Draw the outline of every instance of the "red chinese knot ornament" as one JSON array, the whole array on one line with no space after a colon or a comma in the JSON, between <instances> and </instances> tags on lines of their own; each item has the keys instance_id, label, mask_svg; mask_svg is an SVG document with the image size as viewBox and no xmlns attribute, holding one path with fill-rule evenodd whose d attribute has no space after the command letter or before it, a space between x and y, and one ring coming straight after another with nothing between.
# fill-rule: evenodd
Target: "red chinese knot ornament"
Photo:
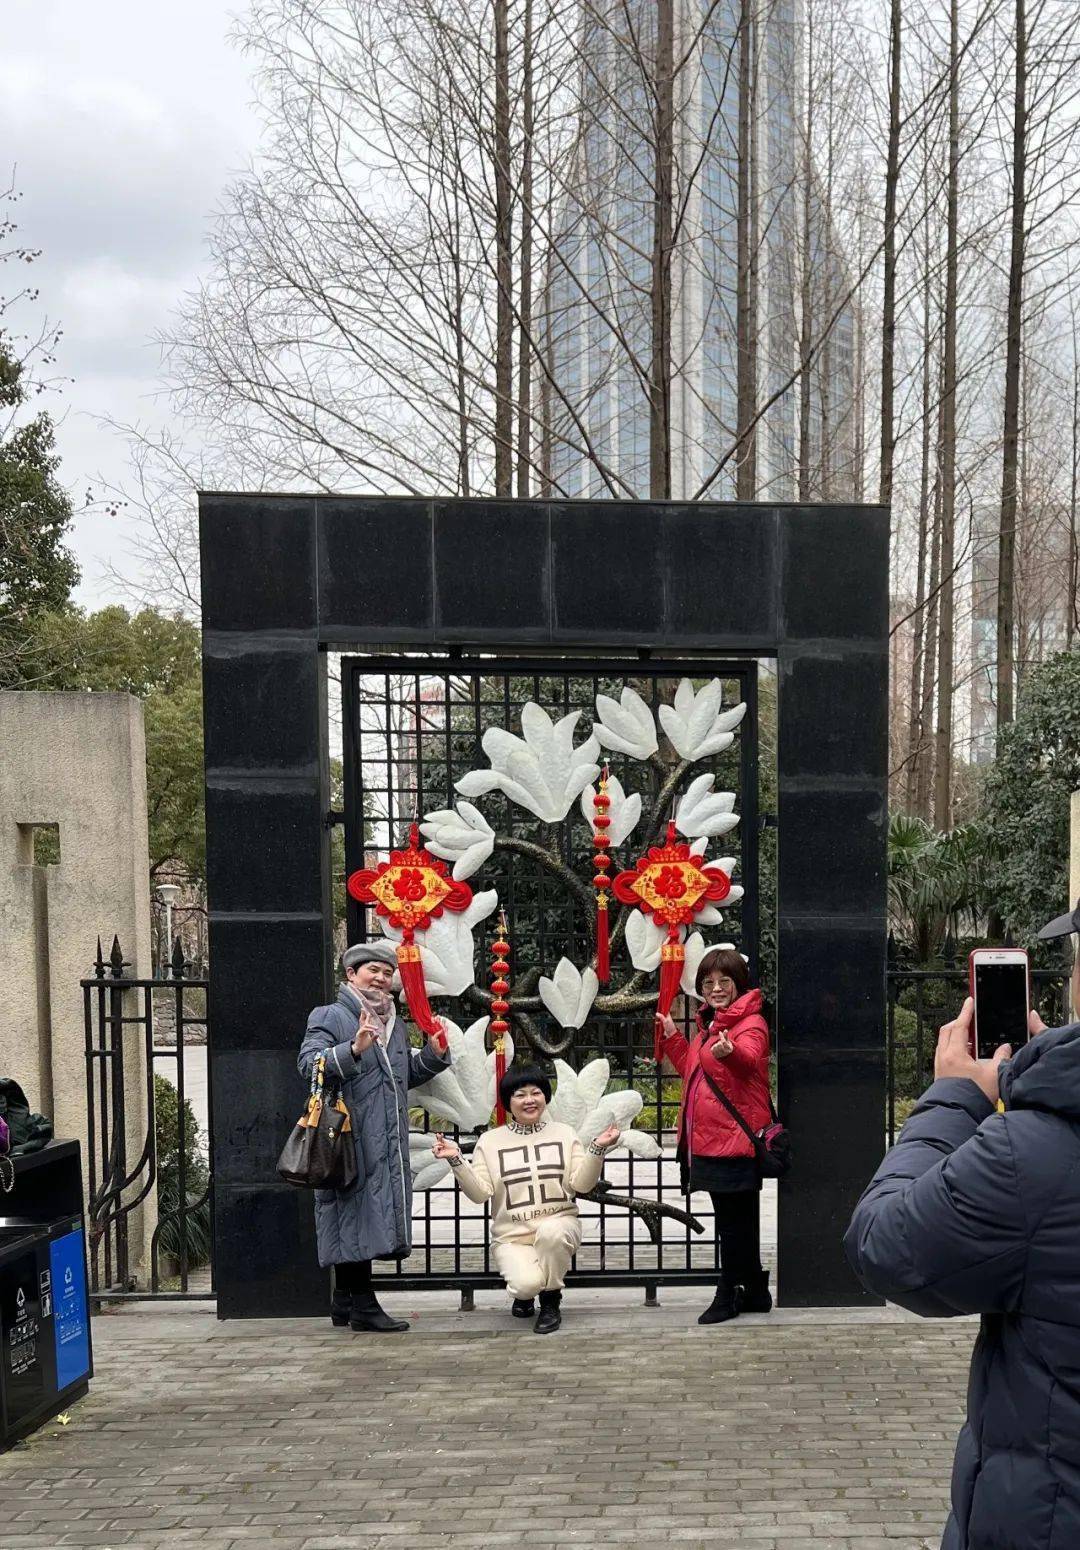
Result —
<instances>
[{"instance_id":1,"label":"red chinese knot ornament","mask_svg":"<svg viewBox=\"0 0 1080 1550\"><path fill-rule=\"evenodd\" d=\"M731 890L731 879L721 868L703 866L688 844L678 840L674 823L669 821L665 845L650 848L633 869L617 874L613 881L613 894L622 903L639 908L657 924L667 928L667 939L662 947L654 1059L660 1060L659 1018L668 1014L678 991L685 961L681 932L706 905L721 902Z\"/></svg>"},{"instance_id":2,"label":"red chinese knot ornament","mask_svg":"<svg viewBox=\"0 0 1080 1550\"><path fill-rule=\"evenodd\" d=\"M400 977L409 1010L418 1027L429 1037L442 1034L428 1001L419 948L414 933L424 930L446 910L460 914L472 901L472 891L467 883L453 880L446 865L420 845L418 824L411 824L407 848L391 851L389 860L376 868L357 870L347 878L347 891L357 902L374 905L376 915L386 919L402 931L402 940L396 950Z\"/></svg>"}]
</instances>

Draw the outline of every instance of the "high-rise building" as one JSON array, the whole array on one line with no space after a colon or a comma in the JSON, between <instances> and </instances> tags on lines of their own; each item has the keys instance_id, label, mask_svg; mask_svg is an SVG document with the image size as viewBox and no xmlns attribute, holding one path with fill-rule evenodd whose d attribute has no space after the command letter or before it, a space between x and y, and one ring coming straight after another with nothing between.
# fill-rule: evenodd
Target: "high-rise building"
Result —
<instances>
[{"instance_id":1,"label":"high-rise building","mask_svg":"<svg viewBox=\"0 0 1080 1550\"><path fill-rule=\"evenodd\" d=\"M653 355L655 175L652 86L644 60L654 46L656 0L613 0L608 11L588 0L581 28L580 130L556 225L555 254L545 281L542 330L548 443L540 458L555 489L572 496L648 495L650 463L649 365ZM751 307L757 406L768 404L757 430L757 489L763 496L790 499L798 490L799 388L795 382L808 246L815 339L832 313L840 313L810 371L810 457L817 499L826 469L832 497L852 496L855 314L841 304L848 277L831 241L820 187L810 179L810 242L805 241L805 163L802 153L796 0L775 0L763 13L753 44L753 185L745 236L755 261L756 302ZM738 357L740 84L737 1L676 0L674 56L690 62L677 72L673 154L671 300L671 398L672 494L691 499L736 441ZM709 493L714 500L735 494L736 462L731 458Z\"/></svg>"}]
</instances>

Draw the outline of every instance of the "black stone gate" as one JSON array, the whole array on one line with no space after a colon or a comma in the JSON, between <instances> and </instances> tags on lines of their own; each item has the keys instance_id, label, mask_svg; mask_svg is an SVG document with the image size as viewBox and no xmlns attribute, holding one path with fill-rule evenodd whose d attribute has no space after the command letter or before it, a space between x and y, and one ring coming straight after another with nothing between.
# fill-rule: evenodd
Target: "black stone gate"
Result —
<instances>
[{"instance_id":1,"label":"black stone gate","mask_svg":"<svg viewBox=\"0 0 1080 1550\"><path fill-rule=\"evenodd\" d=\"M443 501L208 494L201 497L212 1071L218 1309L221 1316L315 1313L324 1307L327 1280L315 1263L310 1199L276 1180L273 1164L303 1095L294 1070L297 1044L311 1006L329 998L333 983L330 834L334 820L327 733L328 653L335 651L531 657L538 672L575 653L602 664L634 656L634 671L649 676L652 664L697 663L711 677L716 663L772 657L777 674L777 1016L780 1096L797 1152L797 1169L779 1193L779 1255L785 1304L846 1304L864 1297L843 1260L840 1237L854 1199L882 1153L885 1133L885 861L887 757L887 513L880 509L594 502Z\"/></svg>"}]
</instances>

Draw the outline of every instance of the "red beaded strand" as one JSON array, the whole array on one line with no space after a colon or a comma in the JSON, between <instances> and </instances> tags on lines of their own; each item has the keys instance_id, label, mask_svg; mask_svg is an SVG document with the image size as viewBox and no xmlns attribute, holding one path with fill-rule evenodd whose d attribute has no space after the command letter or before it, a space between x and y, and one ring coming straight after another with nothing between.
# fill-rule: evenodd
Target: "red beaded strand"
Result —
<instances>
[{"instance_id":1,"label":"red beaded strand","mask_svg":"<svg viewBox=\"0 0 1080 1550\"><path fill-rule=\"evenodd\" d=\"M496 1104L496 1118L499 1125L505 1124L506 1115L500 1092L500 1085L506 1069L505 1037L510 1028L505 1016L509 1009L509 1002L505 999L510 987L508 982L510 945L507 939L507 925L504 911L500 911L499 937L492 945L492 991L490 1032L492 1036L495 1056Z\"/></svg>"}]
</instances>

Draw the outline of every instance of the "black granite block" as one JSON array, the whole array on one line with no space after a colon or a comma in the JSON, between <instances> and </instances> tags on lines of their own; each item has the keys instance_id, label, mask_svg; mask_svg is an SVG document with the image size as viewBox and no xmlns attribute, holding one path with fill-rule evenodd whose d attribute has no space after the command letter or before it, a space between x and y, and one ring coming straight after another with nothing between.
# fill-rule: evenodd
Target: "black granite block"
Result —
<instances>
[{"instance_id":1,"label":"black granite block","mask_svg":"<svg viewBox=\"0 0 1080 1550\"><path fill-rule=\"evenodd\" d=\"M551 505L552 581L555 638L562 640L594 640L612 644L663 641L667 615L664 552L664 506L643 502L602 502Z\"/></svg>"},{"instance_id":2,"label":"black granite block","mask_svg":"<svg viewBox=\"0 0 1080 1550\"><path fill-rule=\"evenodd\" d=\"M779 1274L782 1301L785 1306L828 1306L881 1301L864 1291L847 1262L841 1242L855 1204L883 1156L885 1139L885 1051L813 1050L790 1051L780 1059L779 1100L781 1117L791 1131L794 1159L792 1170L780 1191L778 1244Z\"/></svg>"},{"instance_id":3,"label":"black granite block","mask_svg":"<svg viewBox=\"0 0 1080 1550\"><path fill-rule=\"evenodd\" d=\"M781 916L778 932L778 956L782 978L778 1044L784 1055L796 1051L823 1049L872 1049L883 1045L885 1037L885 991L886 941L881 921L826 918L816 923L803 916L792 922Z\"/></svg>"},{"instance_id":4,"label":"black granite block","mask_svg":"<svg viewBox=\"0 0 1080 1550\"><path fill-rule=\"evenodd\" d=\"M688 645L727 646L759 644L766 650L775 644L777 609L777 561L778 517L776 509L768 506L694 506L672 506L664 517L664 557L669 624L672 635Z\"/></svg>"},{"instance_id":5,"label":"black granite block","mask_svg":"<svg viewBox=\"0 0 1080 1550\"><path fill-rule=\"evenodd\" d=\"M320 628L324 641L363 639L373 642L410 642L431 637L434 625L433 524L431 502L401 499L321 498L318 503L317 519Z\"/></svg>"},{"instance_id":6,"label":"black granite block","mask_svg":"<svg viewBox=\"0 0 1080 1550\"><path fill-rule=\"evenodd\" d=\"M295 919L232 919L215 915L211 922L213 950L211 961L210 1010L214 1054L243 1050L255 1052L297 1049L311 1010L335 995L336 973L323 970L330 956L327 946L328 928L319 916Z\"/></svg>"},{"instance_id":7,"label":"black granite block","mask_svg":"<svg viewBox=\"0 0 1080 1550\"><path fill-rule=\"evenodd\" d=\"M435 504L435 558L437 582L436 628L440 639L489 639L495 631L507 641L546 640L550 630L550 555L549 510L546 504L521 501L505 503L458 501Z\"/></svg>"},{"instance_id":8,"label":"black granite block","mask_svg":"<svg viewBox=\"0 0 1080 1550\"><path fill-rule=\"evenodd\" d=\"M329 1300L329 1271L319 1269L316 1251L312 1192L282 1183L253 1186L224 1184L215 1189L215 1274L218 1318L308 1317L327 1312Z\"/></svg>"},{"instance_id":9,"label":"black granite block","mask_svg":"<svg viewBox=\"0 0 1080 1550\"><path fill-rule=\"evenodd\" d=\"M202 620L205 630L313 630L316 624L315 535L315 502L310 498L216 495L200 495Z\"/></svg>"},{"instance_id":10,"label":"black granite block","mask_svg":"<svg viewBox=\"0 0 1080 1550\"><path fill-rule=\"evenodd\" d=\"M777 758L787 777L810 776L864 777L876 781L888 776L888 657L885 642L869 648L851 650L829 649L824 651L782 650L778 663L780 698Z\"/></svg>"},{"instance_id":11,"label":"black granite block","mask_svg":"<svg viewBox=\"0 0 1080 1550\"><path fill-rule=\"evenodd\" d=\"M214 1175L216 1184L262 1186L278 1182L276 1167L281 1150L308 1100L309 1084L299 1074L296 1061L303 1030L301 1026L287 1048L272 1050L215 1050L211 1073L214 1117Z\"/></svg>"},{"instance_id":12,"label":"black granite block","mask_svg":"<svg viewBox=\"0 0 1080 1550\"><path fill-rule=\"evenodd\" d=\"M780 510L781 611L779 623L781 639L885 640L888 632L888 513L879 507L799 507Z\"/></svg>"},{"instance_id":13,"label":"black granite block","mask_svg":"<svg viewBox=\"0 0 1080 1550\"><path fill-rule=\"evenodd\" d=\"M219 770L272 769L317 772L322 728L319 718L319 655L307 644L272 650L236 649L236 638L209 634L204 643L203 673L204 693L204 754L207 768Z\"/></svg>"},{"instance_id":14,"label":"black granite block","mask_svg":"<svg viewBox=\"0 0 1080 1550\"><path fill-rule=\"evenodd\" d=\"M785 784L782 765L779 785L778 888L780 916L835 914L866 918L880 925L883 932L886 892L887 795L884 780L874 785L836 788L827 784L809 789Z\"/></svg>"},{"instance_id":15,"label":"black granite block","mask_svg":"<svg viewBox=\"0 0 1080 1550\"><path fill-rule=\"evenodd\" d=\"M207 781L206 812L208 843L207 885L210 908L216 912L317 912L323 908L322 865L323 815L317 778L289 781L281 777L262 780L210 776Z\"/></svg>"}]
</instances>

